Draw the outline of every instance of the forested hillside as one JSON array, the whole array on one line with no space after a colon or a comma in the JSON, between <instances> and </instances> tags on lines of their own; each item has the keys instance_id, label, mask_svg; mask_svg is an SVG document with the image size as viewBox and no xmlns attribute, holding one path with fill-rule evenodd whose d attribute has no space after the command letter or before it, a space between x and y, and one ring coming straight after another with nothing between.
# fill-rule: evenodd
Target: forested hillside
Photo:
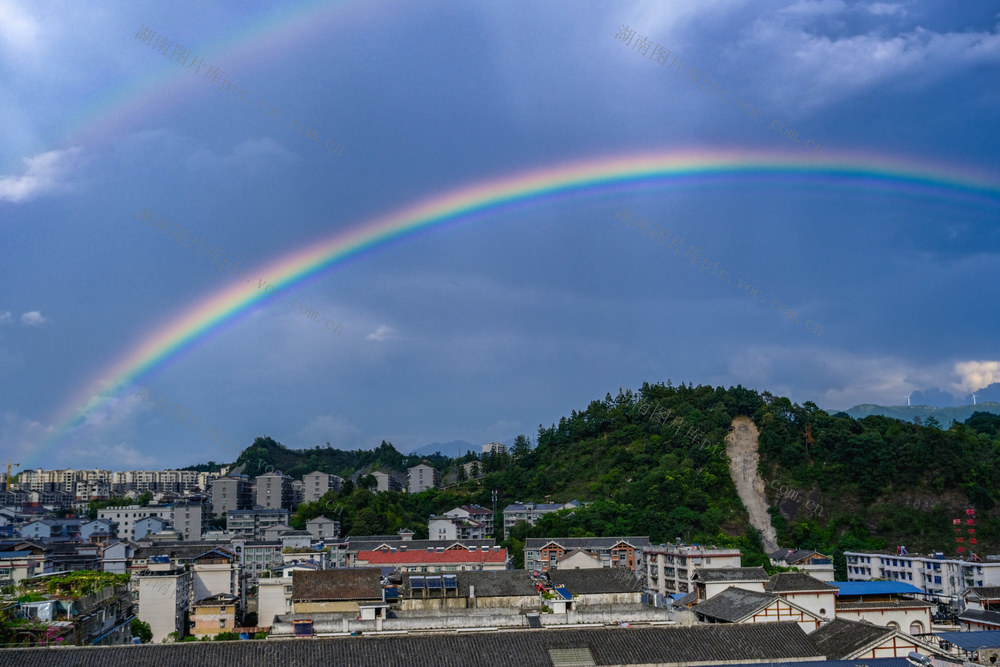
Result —
<instances>
[{"instance_id":1,"label":"forested hillside","mask_svg":"<svg viewBox=\"0 0 1000 667\"><path fill-rule=\"evenodd\" d=\"M905 544L911 552L932 550L957 553L952 523L970 506L978 510L977 545L971 547L982 555L997 552L1000 541L995 509L1000 481L1000 416L980 412L947 430L875 416L856 420L843 413L831 415L809 402L800 407L787 399L747 389L681 385L675 387L669 382L605 397L547 427L539 427L536 446L521 435L510 453L481 460L482 477L466 481L456 474L456 461L445 457L422 458L444 472L450 488L413 495L394 493L375 494L353 483L315 503L303 506L293 522L297 525L320 513L340 519L347 534L378 534L408 527L425 537L427 516L470 501L490 507L492 489L498 492L498 509L513 501L590 501L586 507L549 515L536 527L520 526L508 544L517 552L527 535L649 535L654 542L674 540L742 547L746 564L764 563L762 549L729 475L724 440L735 415L747 415L760 430L761 471L780 544L829 552ZM250 475L269 465L296 476L319 468L348 478L354 470L401 470L422 460L401 455L388 442L371 451L342 452L334 449L289 450L269 439L259 439L239 457Z\"/></svg>"}]
</instances>

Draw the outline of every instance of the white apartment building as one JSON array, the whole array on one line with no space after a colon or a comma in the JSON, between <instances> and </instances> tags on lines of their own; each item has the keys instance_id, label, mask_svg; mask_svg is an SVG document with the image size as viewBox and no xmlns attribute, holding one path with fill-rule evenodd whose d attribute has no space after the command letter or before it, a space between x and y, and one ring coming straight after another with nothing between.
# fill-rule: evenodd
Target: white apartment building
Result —
<instances>
[{"instance_id":1,"label":"white apartment building","mask_svg":"<svg viewBox=\"0 0 1000 667\"><path fill-rule=\"evenodd\" d=\"M418 493L426 490L435 488L440 485L441 475L436 469L429 465L423 464L419 464L408 469L408 489L409 493Z\"/></svg>"},{"instance_id":2,"label":"white apartment building","mask_svg":"<svg viewBox=\"0 0 1000 667\"><path fill-rule=\"evenodd\" d=\"M934 595L942 602L950 602L960 606L962 593L969 587L1000 586L1000 559L991 556L985 561L977 561L947 558L941 553L922 555L911 555L904 551L900 554L845 551L848 581L863 581L878 579L908 582L930 595Z\"/></svg>"},{"instance_id":3,"label":"white apartment building","mask_svg":"<svg viewBox=\"0 0 1000 667\"><path fill-rule=\"evenodd\" d=\"M182 634L186 631L183 626L186 612L190 601L192 584L192 573L184 568L175 567L166 562L158 562L133 577L138 583L138 618L149 624L153 634L152 643L160 643L172 632L176 631Z\"/></svg>"},{"instance_id":4,"label":"white apartment building","mask_svg":"<svg viewBox=\"0 0 1000 667\"><path fill-rule=\"evenodd\" d=\"M314 502L330 491L339 491L343 483L343 479L336 475L315 471L304 475L302 479L303 487L303 498L305 502Z\"/></svg>"},{"instance_id":5,"label":"white apartment building","mask_svg":"<svg viewBox=\"0 0 1000 667\"><path fill-rule=\"evenodd\" d=\"M692 578L698 568L741 568L741 553L738 549L722 548L708 548L697 545L671 544L651 545L641 549L646 566L646 585L649 590L663 595L691 593L695 590Z\"/></svg>"},{"instance_id":6,"label":"white apartment building","mask_svg":"<svg viewBox=\"0 0 1000 667\"><path fill-rule=\"evenodd\" d=\"M118 495L132 489L140 493L147 491L169 491L179 493L191 492L196 488L206 490L209 481L218 475L213 473L184 470L152 470L114 471L103 469L80 470L68 469L47 470L39 468L21 472L18 478L17 489L31 491L60 491L73 494L78 498L86 499Z\"/></svg>"},{"instance_id":7,"label":"white apartment building","mask_svg":"<svg viewBox=\"0 0 1000 667\"><path fill-rule=\"evenodd\" d=\"M112 521L118 523L118 532L117 537L122 540L135 541L135 525L138 520L151 516L156 516L167 522L171 521L171 506L148 505L148 506L130 505L121 507L110 507L98 510L98 518Z\"/></svg>"}]
</instances>

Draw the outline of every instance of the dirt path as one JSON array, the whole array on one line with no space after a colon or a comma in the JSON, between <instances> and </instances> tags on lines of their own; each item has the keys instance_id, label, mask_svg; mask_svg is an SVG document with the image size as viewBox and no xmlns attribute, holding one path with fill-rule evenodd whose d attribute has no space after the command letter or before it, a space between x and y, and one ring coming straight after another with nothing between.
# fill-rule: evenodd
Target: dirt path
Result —
<instances>
[{"instance_id":1,"label":"dirt path","mask_svg":"<svg viewBox=\"0 0 1000 667\"><path fill-rule=\"evenodd\" d=\"M769 552L778 548L775 530L771 523L771 518L767 511L764 481L758 473L759 456L758 451L758 431L752 420L744 416L738 416L733 419L732 429L726 438L726 450L730 460L730 472L739 496L748 510L751 524L760 531L765 550Z\"/></svg>"}]
</instances>

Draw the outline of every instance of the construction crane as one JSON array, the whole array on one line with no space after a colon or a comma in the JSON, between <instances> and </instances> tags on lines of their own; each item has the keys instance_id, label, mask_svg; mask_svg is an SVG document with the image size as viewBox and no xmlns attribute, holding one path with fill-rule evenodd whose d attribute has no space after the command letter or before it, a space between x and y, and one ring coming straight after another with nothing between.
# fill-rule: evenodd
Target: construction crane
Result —
<instances>
[{"instance_id":1,"label":"construction crane","mask_svg":"<svg viewBox=\"0 0 1000 667\"><path fill-rule=\"evenodd\" d=\"M17 468L21 467L19 463L12 463L10 459L8 459L7 470L7 474L5 480L5 486L4 488L5 492L9 491L10 480L11 476L11 471L12 467Z\"/></svg>"}]
</instances>

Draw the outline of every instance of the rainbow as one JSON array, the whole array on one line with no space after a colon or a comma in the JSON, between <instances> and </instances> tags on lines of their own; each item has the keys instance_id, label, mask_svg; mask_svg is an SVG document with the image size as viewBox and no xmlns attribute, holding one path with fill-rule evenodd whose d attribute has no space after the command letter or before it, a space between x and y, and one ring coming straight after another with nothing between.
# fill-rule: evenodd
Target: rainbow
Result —
<instances>
[{"instance_id":1,"label":"rainbow","mask_svg":"<svg viewBox=\"0 0 1000 667\"><path fill-rule=\"evenodd\" d=\"M668 186L769 179L784 185L795 181L827 187L868 188L906 195L982 200L990 206L1000 206L1000 179L951 166L931 168L912 162L867 156L799 157L769 153L700 151L623 155L532 170L444 192L335 234L259 267L257 274L282 290L326 272L349 259L428 229L492 214L516 206L535 205L555 198L593 196L630 188L660 188ZM98 378L70 400L53 423L62 424L53 438L58 438L88 420L89 416L126 388L270 296L256 285L240 279L172 317L99 374Z\"/></svg>"}]
</instances>

